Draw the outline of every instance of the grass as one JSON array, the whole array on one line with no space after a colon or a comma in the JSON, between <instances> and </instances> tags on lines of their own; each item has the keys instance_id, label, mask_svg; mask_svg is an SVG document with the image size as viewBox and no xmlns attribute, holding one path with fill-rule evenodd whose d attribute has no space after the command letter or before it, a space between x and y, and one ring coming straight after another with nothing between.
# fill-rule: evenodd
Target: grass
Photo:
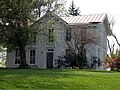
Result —
<instances>
[{"instance_id":1,"label":"grass","mask_svg":"<svg viewBox=\"0 0 120 90\"><path fill-rule=\"evenodd\" d=\"M0 69L0 90L119 90L120 88L120 73L116 72L99 71L83 70L67 70L69 69L64 70L60 70L52 69L54 70L40 69Z\"/></svg>"}]
</instances>

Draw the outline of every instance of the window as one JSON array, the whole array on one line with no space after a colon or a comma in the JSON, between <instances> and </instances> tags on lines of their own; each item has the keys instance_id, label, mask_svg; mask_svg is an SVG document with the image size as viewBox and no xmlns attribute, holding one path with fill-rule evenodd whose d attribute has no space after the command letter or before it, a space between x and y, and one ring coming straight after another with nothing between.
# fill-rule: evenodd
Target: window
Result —
<instances>
[{"instance_id":1,"label":"window","mask_svg":"<svg viewBox=\"0 0 120 90\"><path fill-rule=\"evenodd\" d=\"M67 28L69 29L66 29L66 41L69 41L70 43L71 39L71 28Z\"/></svg>"},{"instance_id":2,"label":"window","mask_svg":"<svg viewBox=\"0 0 120 90\"><path fill-rule=\"evenodd\" d=\"M69 55L69 49L66 49L66 55Z\"/></svg>"},{"instance_id":3,"label":"window","mask_svg":"<svg viewBox=\"0 0 120 90\"><path fill-rule=\"evenodd\" d=\"M66 55L68 56L72 54L72 50L69 48L67 49L66 50Z\"/></svg>"},{"instance_id":4,"label":"window","mask_svg":"<svg viewBox=\"0 0 120 90\"><path fill-rule=\"evenodd\" d=\"M48 51L55 51L52 49L48 49Z\"/></svg>"},{"instance_id":5,"label":"window","mask_svg":"<svg viewBox=\"0 0 120 90\"><path fill-rule=\"evenodd\" d=\"M81 41L84 42L86 41L86 37L87 33L86 35L86 29L82 29L81 32ZM91 35L90 37L91 34L90 33L88 37L91 41L91 37L90 39Z\"/></svg>"},{"instance_id":6,"label":"window","mask_svg":"<svg viewBox=\"0 0 120 90\"><path fill-rule=\"evenodd\" d=\"M71 58L71 54L70 49L66 49L66 59L68 62Z\"/></svg>"},{"instance_id":7,"label":"window","mask_svg":"<svg viewBox=\"0 0 120 90\"><path fill-rule=\"evenodd\" d=\"M48 38L49 43L50 42L54 42L54 29L49 29L48 35L49 33Z\"/></svg>"},{"instance_id":8,"label":"window","mask_svg":"<svg viewBox=\"0 0 120 90\"><path fill-rule=\"evenodd\" d=\"M32 43L35 43L36 41L36 36L37 34L38 33L34 32L30 34L28 38L30 38Z\"/></svg>"},{"instance_id":9,"label":"window","mask_svg":"<svg viewBox=\"0 0 120 90\"><path fill-rule=\"evenodd\" d=\"M15 64L20 64L20 53L19 49L16 49L15 54Z\"/></svg>"},{"instance_id":10,"label":"window","mask_svg":"<svg viewBox=\"0 0 120 90\"><path fill-rule=\"evenodd\" d=\"M30 64L35 64L35 50L30 50Z\"/></svg>"},{"instance_id":11,"label":"window","mask_svg":"<svg viewBox=\"0 0 120 90\"><path fill-rule=\"evenodd\" d=\"M33 43L37 42L36 41L36 35L37 35L35 31L33 34Z\"/></svg>"}]
</instances>

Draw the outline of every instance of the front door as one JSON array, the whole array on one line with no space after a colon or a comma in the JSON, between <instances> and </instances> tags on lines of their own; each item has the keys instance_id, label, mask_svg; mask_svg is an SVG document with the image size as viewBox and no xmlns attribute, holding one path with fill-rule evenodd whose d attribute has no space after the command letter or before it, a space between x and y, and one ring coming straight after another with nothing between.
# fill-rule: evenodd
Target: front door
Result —
<instances>
[{"instance_id":1,"label":"front door","mask_svg":"<svg viewBox=\"0 0 120 90\"><path fill-rule=\"evenodd\" d=\"M47 68L52 69L53 67L53 52L48 52L47 55Z\"/></svg>"}]
</instances>

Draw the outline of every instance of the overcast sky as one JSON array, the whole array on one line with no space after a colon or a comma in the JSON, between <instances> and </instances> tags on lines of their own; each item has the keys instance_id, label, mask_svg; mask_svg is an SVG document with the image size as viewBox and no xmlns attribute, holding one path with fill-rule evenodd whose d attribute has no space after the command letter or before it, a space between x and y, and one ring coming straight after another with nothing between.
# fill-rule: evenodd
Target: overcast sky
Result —
<instances>
[{"instance_id":1,"label":"overcast sky","mask_svg":"<svg viewBox=\"0 0 120 90\"><path fill-rule=\"evenodd\" d=\"M107 13L108 17L114 17L115 23L113 30L113 31L116 35L118 38L119 40L120 38L120 2L119 4L120 0L74 0L75 3L78 8L79 6L81 13L81 15L88 14L94 14ZM69 4L73 1L71 0L67 0L67 4L69 7ZM119 41L120 43L120 40Z\"/></svg>"}]
</instances>

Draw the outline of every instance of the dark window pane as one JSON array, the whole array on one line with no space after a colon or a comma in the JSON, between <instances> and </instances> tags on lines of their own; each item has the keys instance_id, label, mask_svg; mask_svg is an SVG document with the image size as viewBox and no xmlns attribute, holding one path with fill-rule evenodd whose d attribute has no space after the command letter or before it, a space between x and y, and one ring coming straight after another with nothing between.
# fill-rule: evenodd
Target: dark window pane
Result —
<instances>
[{"instance_id":1,"label":"dark window pane","mask_svg":"<svg viewBox=\"0 0 120 90\"><path fill-rule=\"evenodd\" d=\"M67 28L66 31L66 41L69 41L70 43L71 39L71 28Z\"/></svg>"},{"instance_id":2,"label":"dark window pane","mask_svg":"<svg viewBox=\"0 0 120 90\"><path fill-rule=\"evenodd\" d=\"M18 48L17 48L15 52L15 64L20 64L20 52Z\"/></svg>"},{"instance_id":3,"label":"dark window pane","mask_svg":"<svg viewBox=\"0 0 120 90\"><path fill-rule=\"evenodd\" d=\"M30 50L30 64L35 64L35 50Z\"/></svg>"},{"instance_id":4,"label":"dark window pane","mask_svg":"<svg viewBox=\"0 0 120 90\"><path fill-rule=\"evenodd\" d=\"M48 38L49 43L50 42L54 42L54 29L49 29L49 31L48 35L49 33Z\"/></svg>"},{"instance_id":5,"label":"dark window pane","mask_svg":"<svg viewBox=\"0 0 120 90\"><path fill-rule=\"evenodd\" d=\"M48 51L55 51L52 49L48 49Z\"/></svg>"}]
</instances>

